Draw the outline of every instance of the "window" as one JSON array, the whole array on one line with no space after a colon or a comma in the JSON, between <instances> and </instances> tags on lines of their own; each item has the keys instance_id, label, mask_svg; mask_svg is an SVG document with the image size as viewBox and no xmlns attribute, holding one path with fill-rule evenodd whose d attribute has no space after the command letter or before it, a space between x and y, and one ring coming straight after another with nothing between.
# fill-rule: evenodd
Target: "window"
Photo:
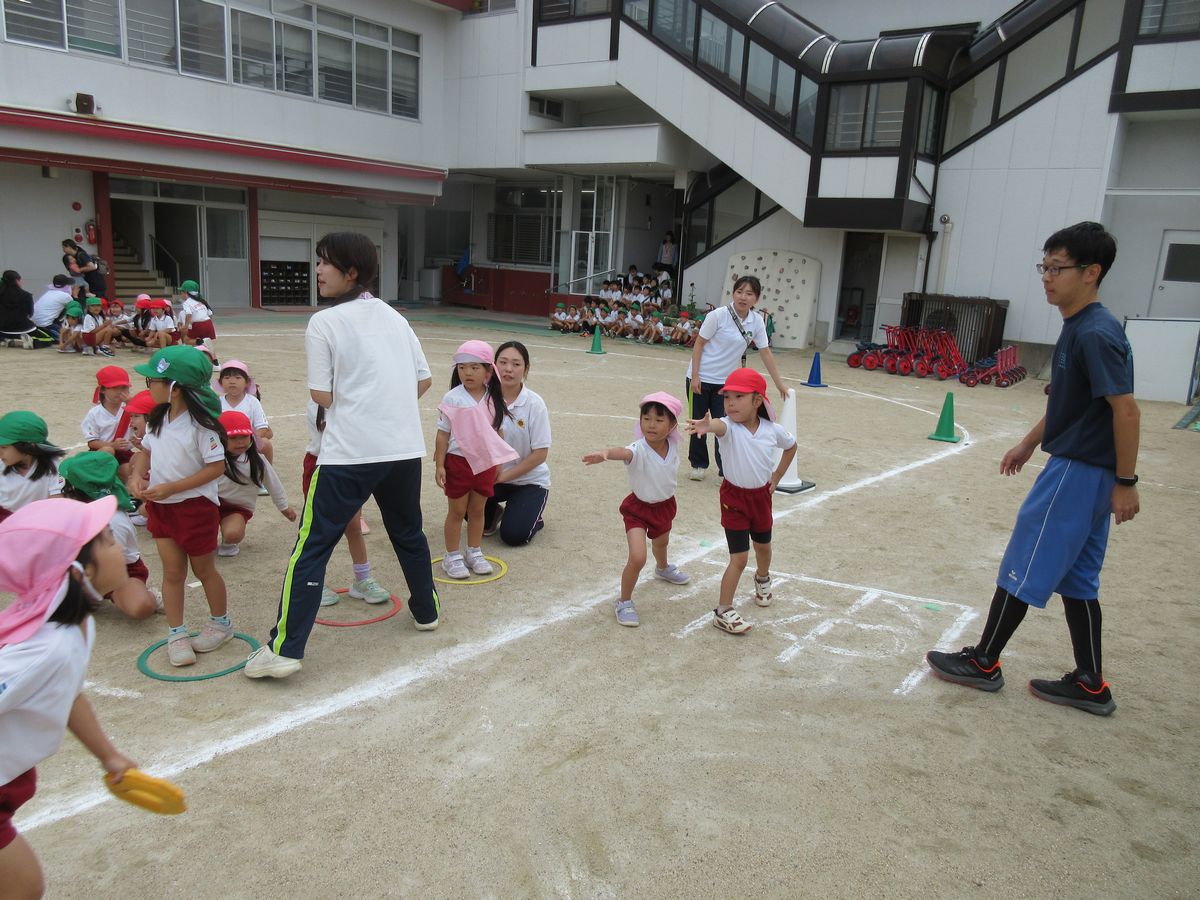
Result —
<instances>
[{"instance_id":1,"label":"window","mask_svg":"<svg viewBox=\"0 0 1200 900\"><path fill-rule=\"evenodd\" d=\"M65 28L61 0L4 0L6 35L7 39L27 42L45 46L61 48L65 42Z\"/></svg>"},{"instance_id":2,"label":"window","mask_svg":"<svg viewBox=\"0 0 1200 900\"><path fill-rule=\"evenodd\" d=\"M818 95L818 84L806 76L800 75L800 93L797 110L795 135L806 145L811 146L813 142L815 130L816 110Z\"/></svg>"},{"instance_id":3,"label":"window","mask_svg":"<svg viewBox=\"0 0 1200 900\"><path fill-rule=\"evenodd\" d=\"M746 84L746 98L749 103L763 111L777 123L790 130L791 126L792 105L795 91L797 72L792 66L782 62L769 51L752 41L749 45L749 54Z\"/></svg>"},{"instance_id":4,"label":"window","mask_svg":"<svg viewBox=\"0 0 1200 900\"><path fill-rule=\"evenodd\" d=\"M1168 245L1167 255L1164 266L1163 280L1194 283L1200 283L1200 244L1173 243Z\"/></svg>"},{"instance_id":5,"label":"window","mask_svg":"<svg viewBox=\"0 0 1200 900\"><path fill-rule=\"evenodd\" d=\"M1074 23L1074 14L1070 13L1060 18L1009 53L1006 61L1004 82L1000 99L999 115L1003 116L1020 106L1065 77L1067 50L1070 45Z\"/></svg>"},{"instance_id":6,"label":"window","mask_svg":"<svg viewBox=\"0 0 1200 900\"><path fill-rule=\"evenodd\" d=\"M236 209L228 209L216 207L205 207L206 243L206 253L208 257L224 259L241 259L246 257L245 211Z\"/></svg>"},{"instance_id":7,"label":"window","mask_svg":"<svg viewBox=\"0 0 1200 900\"><path fill-rule=\"evenodd\" d=\"M121 34L120 13L118 0L65 0L68 48L117 57L121 57Z\"/></svg>"},{"instance_id":8,"label":"window","mask_svg":"<svg viewBox=\"0 0 1200 900\"><path fill-rule=\"evenodd\" d=\"M866 148L898 147L901 139L907 90L907 82L888 82L870 85L862 146Z\"/></svg>"},{"instance_id":9,"label":"window","mask_svg":"<svg viewBox=\"0 0 1200 900\"><path fill-rule=\"evenodd\" d=\"M468 211L425 209L425 255L429 257L454 259L460 257L470 242L470 227L471 213Z\"/></svg>"},{"instance_id":10,"label":"window","mask_svg":"<svg viewBox=\"0 0 1200 900\"><path fill-rule=\"evenodd\" d=\"M623 14L634 22L643 29L649 29L649 0L624 0L623 9Z\"/></svg>"},{"instance_id":11,"label":"window","mask_svg":"<svg viewBox=\"0 0 1200 900\"><path fill-rule=\"evenodd\" d=\"M713 207L711 245L715 246L752 223L755 217L756 188L749 181L739 180L734 184L713 198Z\"/></svg>"},{"instance_id":12,"label":"window","mask_svg":"<svg viewBox=\"0 0 1200 900\"><path fill-rule=\"evenodd\" d=\"M311 97L313 93L313 65L312 32L307 29L279 22L275 22L275 29L276 89L282 91Z\"/></svg>"},{"instance_id":13,"label":"window","mask_svg":"<svg viewBox=\"0 0 1200 900\"><path fill-rule=\"evenodd\" d=\"M995 97L998 65L994 63L974 78L951 93L948 106L944 148L950 149L960 144L990 124Z\"/></svg>"},{"instance_id":14,"label":"window","mask_svg":"<svg viewBox=\"0 0 1200 900\"><path fill-rule=\"evenodd\" d=\"M388 50L356 42L355 47L355 105L360 108L384 112L388 112Z\"/></svg>"},{"instance_id":15,"label":"window","mask_svg":"<svg viewBox=\"0 0 1200 900\"><path fill-rule=\"evenodd\" d=\"M271 7L275 13L311 22L313 18L312 4L295 0L272 0Z\"/></svg>"},{"instance_id":16,"label":"window","mask_svg":"<svg viewBox=\"0 0 1200 900\"><path fill-rule=\"evenodd\" d=\"M727 23L717 18L707 10L701 10L698 61L701 68L725 81L736 90L740 87L745 40L744 36Z\"/></svg>"},{"instance_id":17,"label":"window","mask_svg":"<svg viewBox=\"0 0 1200 900\"><path fill-rule=\"evenodd\" d=\"M129 60L171 69L177 70L175 5L173 0L125 0L127 52Z\"/></svg>"},{"instance_id":18,"label":"window","mask_svg":"<svg viewBox=\"0 0 1200 900\"><path fill-rule=\"evenodd\" d=\"M940 122L941 91L926 83L923 88L921 115L918 136L918 153L928 156L936 156L938 145L938 133Z\"/></svg>"},{"instance_id":19,"label":"window","mask_svg":"<svg viewBox=\"0 0 1200 900\"><path fill-rule=\"evenodd\" d=\"M907 82L880 82L879 83L835 85L831 88L826 150L855 151L856 150L899 147L903 124Z\"/></svg>"},{"instance_id":20,"label":"window","mask_svg":"<svg viewBox=\"0 0 1200 900\"><path fill-rule=\"evenodd\" d=\"M531 115L552 119L559 121L563 121L563 105L562 101L539 97L531 96L529 99L529 107Z\"/></svg>"},{"instance_id":21,"label":"window","mask_svg":"<svg viewBox=\"0 0 1200 900\"><path fill-rule=\"evenodd\" d=\"M1195 0L1144 0L1138 35L1147 36L1182 34L1200 32L1200 4Z\"/></svg>"},{"instance_id":22,"label":"window","mask_svg":"<svg viewBox=\"0 0 1200 900\"><path fill-rule=\"evenodd\" d=\"M1075 62L1077 67L1090 61L1116 44L1119 36L1125 2L1121 0L1087 0L1083 8L1083 21L1080 32Z\"/></svg>"},{"instance_id":23,"label":"window","mask_svg":"<svg viewBox=\"0 0 1200 900\"><path fill-rule=\"evenodd\" d=\"M272 22L269 18L234 9L230 10L232 78L235 83L270 89L276 88L275 53L273 38L274 30Z\"/></svg>"},{"instance_id":24,"label":"window","mask_svg":"<svg viewBox=\"0 0 1200 900\"><path fill-rule=\"evenodd\" d=\"M225 6L199 0L178 0L179 22L180 70L185 73L223 80L226 76Z\"/></svg>"},{"instance_id":25,"label":"window","mask_svg":"<svg viewBox=\"0 0 1200 900\"><path fill-rule=\"evenodd\" d=\"M656 0L654 8L653 34L665 43L689 59L692 57L695 38L696 4L694 0Z\"/></svg>"},{"instance_id":26,"label":"window","mask_svg":"<svg viewBox=\"0 0 1200 900\"><path fill-rule=\"evenodd\" d=\"M419 114L419 63L420 39L419 35L397 29L392 29L392 73L391 80L392 92L391 111L393 115L417 118Z\"/></svg>"},{"instance_id":27,"label":"window","mask_svg":"<svg viewBox=\"0 0 1200 900\"><path fill-rule=\"evenodd\" d=\"M488 258L495 262L521 263L547 266L551 265L555 222L555 216L552 210L553 187L549 184L496 184L495 193L495 212L488 217Z\"/></svg>"},{"instance_id":28,"label":"window","mask_svg":"<svg viewBox=\"0 0 1200 900\"><path fill-rule=\"evenodd\" d=\"M826 143L826 150L856 150L860 148L866 101L867 84L848 84L831 86Z\"/></svg>"},{"instance_id":29,"label":"window","mask_svg":"<svg viewBox=\"0 0 1200 900\"><path fill-rule=\"evenodd\" d=\"M317 70L318 96L322 99L350 105L353 101L352 58L352 42L347 39L321 32L317 36Z\"/></svg>"}]
</instances>

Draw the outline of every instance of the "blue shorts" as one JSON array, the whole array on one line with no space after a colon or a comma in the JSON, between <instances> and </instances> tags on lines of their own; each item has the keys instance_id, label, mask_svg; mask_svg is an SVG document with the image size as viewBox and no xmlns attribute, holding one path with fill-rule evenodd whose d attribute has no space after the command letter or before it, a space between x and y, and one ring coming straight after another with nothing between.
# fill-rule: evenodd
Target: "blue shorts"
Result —
<instances>
[{"instance_id":1,"label":"blue shorts","mask_svg":"<svg viewBox=\"0 0 1200 900\"><path fill-rule=\"evenodd\" d=\"M1088 600L1098 598L1100 577L1110 527L1111 497L1116 477L1112 471L1075 460L1052 456L1022 504L997 576L997 585L1031 606L1044 608L1053 593L1077 599Z\"/></svg>"}]
</instances>

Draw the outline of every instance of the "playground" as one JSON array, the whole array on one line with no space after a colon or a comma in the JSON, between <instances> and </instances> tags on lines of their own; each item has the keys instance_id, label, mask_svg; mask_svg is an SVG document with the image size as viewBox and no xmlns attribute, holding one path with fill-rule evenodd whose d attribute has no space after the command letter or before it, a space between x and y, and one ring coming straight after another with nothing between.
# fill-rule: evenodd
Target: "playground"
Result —
<instances>
[{"instance_id":1,"label":"playground","mask_svg":"<svg viewBox=\"0 0 1200 900\"><path fill-rule=\"evenodd\" d=\"M1172 428L1184 406L1142 403L1140 516L1113 531L1104 572L1105 670L1119 708L1108 720L1041 702L1024 688L1029 677L1057 677L1074 667L1060 603L1030 614L1004 657L1007 687L992 696L930 678L923 653L974 642L1016 510L1046 457L1039 451L1018 477L1002 478L998 462L1044 410L1043 382L1031 376L1006 388L856 370L839 358L821 359L823 388L809 387L812 351L777 351L782 376L797 392L798 473L817 488L775 498L774 605L757 609L746 574L737 606L755 628L735 638L709 624L727 553L718 518L717 477L692 483L681 468L670 556L692 579L679 588L645 574L635 593L641 627L619 628L612 613L626 544L617 507L628 488L620 464L584 467L583 453L630 442L640 396L658 389L682 396L688 354L673 348L609 340L593 355L590 340L518 321L425 307L409 314L435 375L421 405L428 449L455 347L466 338L524 341L533 359L527 384L547 401L554 431L546 527L526 548L484 538L484 553L505 563L505 574L484 584L440 584L441 627L418 633L406 608L374 624L316 627L301 672L284 681L251 682L238 673L178 683L146 676L137 659L166 633L161 618L136 623L102 610L89 675L93 702L116 744L150 773L172 779L187 793L188 812L162 818L116 801L103 787L96 762L72 739L39 769L39 792L17 821L43 861L51 898L916 896L1187 896L1196 886L1200 702L1176 664L1200 637L1193 564L1200 541L1200 434ZM250 361L275 435L275 464L296 506L305 436L304 316L262 313L220 319L219 356ZM252 642L266 639L295 530L263 500L239 556L220 560L236 630ZM49 421L51 441L76 445L98 360L0 350L39 390L29 404ZM366 508L373 574L403 602L403 581L373 503ZM162 648L147 655L142 668L168 675L213 675L242 661L249 644L235 640L184 673L170 670ZM440 556L445 504L427 458L423 507L432 556ZM388 612L347 598L322 616L343 625ZM333 556L326 582L348 586L351 563L343 545ZM954 442L931 439L953 390ZM204 612L201 588L188 587L187 621L198 624ZM139 530L153 585L160 573L151 537ZM122 353L112 361L129 369L146 358Z\"/></svg>"}]
</instances>

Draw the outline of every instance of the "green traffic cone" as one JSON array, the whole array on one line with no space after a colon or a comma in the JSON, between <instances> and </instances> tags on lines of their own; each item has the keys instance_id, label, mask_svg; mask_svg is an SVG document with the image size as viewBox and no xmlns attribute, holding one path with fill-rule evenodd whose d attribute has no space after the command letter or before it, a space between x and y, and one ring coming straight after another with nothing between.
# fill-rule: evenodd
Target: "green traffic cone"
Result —
<instances>
[{"instance_id":1,"label":"green traffic cone","mask_svg":"<svg viewBox=\"0 0 1200 900\"><path fill-rule=\"evenodd\" d=\"M598 326L594 328L592 346L588 353L601 355L607 353L602 349L601 342L601 330Z\"/></svg>"},{"instance_id":2,"label":"green traffic cone","mask_svg":"<svg viewBox=\"0 0 1200 900\"><path fill-rule=\"evenodd\" d=\"M956 435L954 425L954 401L952 392L947 392L946 396L935 433L928 435L928 439L954 443L961 441L961 437Z\"/></svg>"}]
</instances>

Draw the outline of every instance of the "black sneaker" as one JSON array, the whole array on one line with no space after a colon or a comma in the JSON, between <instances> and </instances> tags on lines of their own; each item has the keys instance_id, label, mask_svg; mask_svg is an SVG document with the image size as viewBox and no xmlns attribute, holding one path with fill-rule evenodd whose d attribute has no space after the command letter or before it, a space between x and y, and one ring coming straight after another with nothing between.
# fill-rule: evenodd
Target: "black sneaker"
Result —
<instances>
[{"instance_id":1,"label":"black sneaker","mask_svg":"<svg viewBox=\"0 0 1200 900\"><path fill-rule=\"evenodd\" d=\"M935 675L944 680L990 692L996 692L1004 686L1004 680L999 661L976 653L976 647L966 647L958 653L950 653L933 650L926 653L926 659Z\"/></svg>"},{"instance_id":2,"label":"black sneaker","mask_svg":"<svg viewBox=\"0 0 1200 900\"><path fill-rule=\"evenodd\" d=\"M1084 672L1078 669L1065 675L1060 680L1034 679L1029 682L1030 692L1039 698L1055 704L1070 706L1097 715L1110 715L1116 708L1109 686L1099 675Z\"/></svg>"}]
</instances>

